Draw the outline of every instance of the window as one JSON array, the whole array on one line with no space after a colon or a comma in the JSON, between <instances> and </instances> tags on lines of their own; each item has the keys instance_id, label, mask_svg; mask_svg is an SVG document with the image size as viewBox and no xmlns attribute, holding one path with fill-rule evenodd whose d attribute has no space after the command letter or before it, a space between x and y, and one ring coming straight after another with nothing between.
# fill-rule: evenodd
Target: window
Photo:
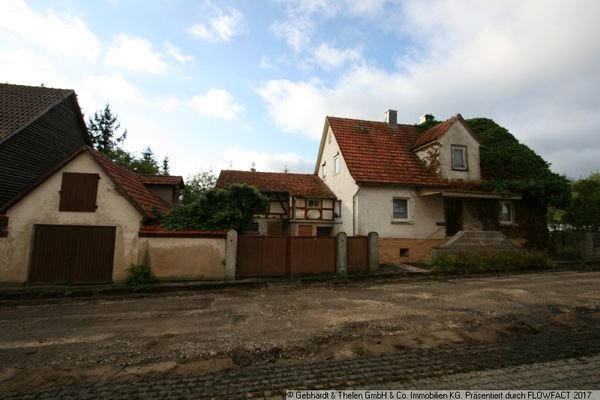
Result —
<instances>
[{"instance_id":1,"label":"window","mask_svg":"<svg viewBox=\"0 0 600 400\"><path fill-rule=\"evenodd\" d=\"M334 157L334 174L338 174L340 171L340 160L339 153L337 153Z\"/></svg>"},{"instance_id":2,"label":"window","mask_svg":"<svg viewBox=\"0 0 600 400\"><path fill-rule=\"evenodd\" d=\"M307 207L310 208L320 208L321 204L321 201L318 199L308 199L307 202Z\"/></svg>"},{"instance_id":3,"label":"window","mask_svg":"<svg viewBox=\"0 0 600 400\"><path fill-rule=\"evenodd\" d=\"M326 178L327 172L327 167L325 162L324 162L321 167L322 174L322 178Z\"/></svg>"},{"instance_id":4,"label":"window","mask_svg":"<svg viewBox=\"0 0 600 400\"><path fill-rule=\"evenodd\" d=\"M401 248L400 247L399 252L400 257L409 257L409 248Z\"/></svg>"},{"instance_id":5,"label":"window","mask_svg":"<svg viewBox=\"0 0 600 400\"><path fill-rule=\"evenodd\" d=\"M64 172L62 178L62 183L60 193L59 211L94 212L97 208L96 203L98 183L100 178L98 174L80 173L70 173Z\"/></svg>"},{"instance_id":6,"label":"window","mask_svg":"<svg viewBox=\"0 0 600 400\"><path fill-rule=\"evenodd\" d=\"M451 148L452 168L456 170L468 170L467 163L467 148L464 146L452 145Z\"/></svg>"},{"instance_id":7,"label":"window","mask_svg":"<svg viewBox=\"0 0 600 400\"><path fill-rule=\"evenodd\" d=\"M396 219L402 219L407 220L408 218L408 199L404 198L393 198L393 218Z\"/></svg>"},{"instance_id":8,"label":"window","mask_svg":"<svg viewBox=\"0 0 600 400\"><path fill-rule=\"evenodd\" d=\"M337 218L341 218L342 216L341 200L336 200L334 204L334 217Z\"/></svg>"},{"instance_id":9,"label":"window","mask_svg":"<svg viewBox=\"0 0 600 400\"><path fill-rule=\"evenodd\" d=\"M501 201L500 204L499 221L503 224L510 224L514 223L514 205L512 202L508 201Z\"/></svg>"}]
</instances>

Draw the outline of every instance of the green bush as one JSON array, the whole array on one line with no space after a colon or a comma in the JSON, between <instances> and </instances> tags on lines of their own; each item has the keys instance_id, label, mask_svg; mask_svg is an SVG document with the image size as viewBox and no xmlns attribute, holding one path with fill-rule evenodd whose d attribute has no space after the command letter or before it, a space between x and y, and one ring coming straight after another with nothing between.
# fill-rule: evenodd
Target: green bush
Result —
<instances>
[{"instance_id":1,"label":"green bush","mask_svg":"<svg viewBox=\"0 0 600 400\"><path fill-rule=\"evenodd\" d=\"M463 274L514 271L516 270L552 268L552 264L549 258L543 252L527 251L517 251L513 252L495 252L465 253L445 254L432 257L428 263L432 271L453 274Z\"/></svg>"},{"instance_id":2,"label":"green bush","mask_svg":"<svg viewBox=\"0 0 600 400\"><path fill-rule=\"evenodd\" d=\"M126 281L126 285L131 286L138 286L152 283L156 281L149 267L145 265L132 265L127 269L128 275Z\"/></svg>"}]
</instances>

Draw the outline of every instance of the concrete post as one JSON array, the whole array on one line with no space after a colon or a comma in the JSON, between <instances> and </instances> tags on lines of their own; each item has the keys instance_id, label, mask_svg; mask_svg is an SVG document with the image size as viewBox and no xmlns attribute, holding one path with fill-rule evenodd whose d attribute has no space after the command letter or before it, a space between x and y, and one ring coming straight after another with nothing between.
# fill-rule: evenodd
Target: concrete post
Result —
<instances>
[{"instance_id":1,"label":"concrete post","mask_svg":"<svg viewBox=\"0 0 600 400\"><path fill-rule=\"evenodd\" d=\"M235 230L230 230L227 234L226 244L225 267L225 280L235 280L236 276L237 252L237 247L238 235Z\"/></svg>"},{"instance_id":2,"label":"concrete post","mask_svg":"<svg viewBox=\"0 0 600 400\"><path fill-rule=\"evenodd\" d=\"M368 235L368 268L369 272L373 272L379 270L379 253L378 236L378 232L370 232Z\"/></svg>"},{"instance_id":3,"label":"concrete post","mask_svg":"<svg viewBox=\"0 0 600 400\"><path fill-rule=\"evenodd\" d=\"M336 273L340 275L347 275L347 236L345 232L341 232L336 235L337 247L337 256Z\"/></svg>"}]
</instances>

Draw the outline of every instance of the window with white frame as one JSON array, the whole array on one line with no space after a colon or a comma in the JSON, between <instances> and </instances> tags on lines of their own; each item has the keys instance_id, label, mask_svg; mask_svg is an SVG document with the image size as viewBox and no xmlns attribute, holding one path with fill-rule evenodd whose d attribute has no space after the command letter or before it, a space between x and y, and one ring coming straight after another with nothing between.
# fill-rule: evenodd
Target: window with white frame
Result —
<instances>
[{"instance_id":1,"label":"window with white frame","mask_svg":"<svg viewBox=\"0 0 600 400\"><path fill-rule=\"evenodd\" d=\"M409 216L409 200L406 198L393 198L393 219L408 220Z\"/></svg>"},{"instance_id":2,"label":"window with white frame","mask_svg":"<svg viewBox=\"0 0 600 400\"><path fill-rule=\"evenodd\" d=\"M339 153L336 153L333 160L334 162L334 174L338 174L340 171L340 160Z\"/></svg>"},{"instance_id":3,"label":"window with white frame","mask_svg":"<svg viewBox=\"0 0 600 400\"><path fill-rule=\"evenodd\" d=\"M451 154L452 168L456 170L468 170L467 159L467 150L466 146L452 145L451 148Z\"/></svg>"},{"instance_id":4,"label":"window with white frame","mask_svg":"<svg viewBox=\"0 0 600 400\"><path fill-rule=\"evenodd\" d=\"M324 162L321 167L322 177L322 178L326 178L327 172L327 166L325 162Z\"/></svg>"},{"instance_id":5,"label":"window with white frame","mask_svg":"<svg viewBox=\"0 0 600 400\"><path fill-rule=\"evenodd\" d=\"M499 208L500 208L499 213L499 219L500 223L505 224L510 224L514 223L515 214L514 209L514 203L510 201L500 201Z\"/></svg>"}]
</instances>

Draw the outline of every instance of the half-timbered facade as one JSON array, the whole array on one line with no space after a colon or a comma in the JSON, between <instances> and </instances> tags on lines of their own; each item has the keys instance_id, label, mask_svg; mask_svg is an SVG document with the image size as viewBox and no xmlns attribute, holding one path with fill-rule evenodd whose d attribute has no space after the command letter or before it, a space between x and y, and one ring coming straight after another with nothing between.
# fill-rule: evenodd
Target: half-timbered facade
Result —
<instances>
[{"instance_id":1,"label":"half-timbered facade","mask_svg":"<svg viewBox=\"0 0 600 400\"><path fill-rule=\"evenodd\" d=\"M249 171L222 170L218 179L217 186L223 188L233 184L246 184L255 187L269 199L268 206L264 213L256 214L252 226L247 229L247 233L274 236L327 236L333 233L334 224L340 220L340 205L335 196L327 186L317 175L307 174L263 172Z\"/></svg>"}]
</instances>

